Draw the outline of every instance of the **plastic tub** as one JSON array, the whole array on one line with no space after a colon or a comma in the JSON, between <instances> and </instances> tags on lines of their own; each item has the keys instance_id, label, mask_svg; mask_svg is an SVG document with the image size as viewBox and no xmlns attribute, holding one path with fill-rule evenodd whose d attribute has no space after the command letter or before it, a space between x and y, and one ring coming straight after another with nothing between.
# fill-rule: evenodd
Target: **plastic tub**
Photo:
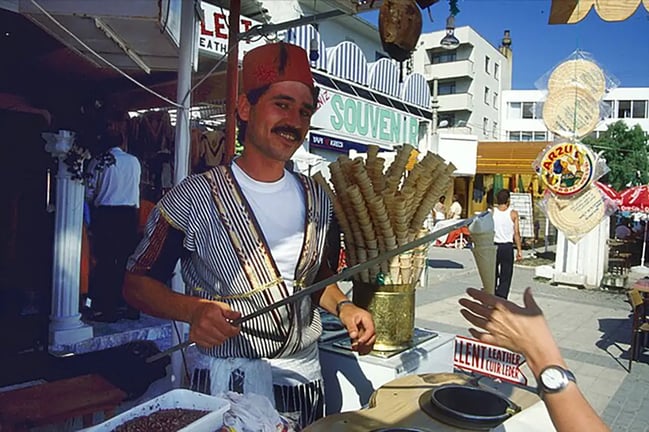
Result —
<instances>
[{"instance_id":1,"label":"plastic tub","mask_svg":"<svg viewBox=\"0 0 649 432\"><path fill-rule=\"evenodd\" d=\"M165 409L189 409L209 411L209 413L183 428L178 432L213 432L219 429L223 424L223 414L230 409L230 402L224 399L184 389L174 389L126 411L100 424L89 428L83 429L84 432L111 432L118 426L134 418L149 415L157 411Z\"/></svg>"}]
</instances>

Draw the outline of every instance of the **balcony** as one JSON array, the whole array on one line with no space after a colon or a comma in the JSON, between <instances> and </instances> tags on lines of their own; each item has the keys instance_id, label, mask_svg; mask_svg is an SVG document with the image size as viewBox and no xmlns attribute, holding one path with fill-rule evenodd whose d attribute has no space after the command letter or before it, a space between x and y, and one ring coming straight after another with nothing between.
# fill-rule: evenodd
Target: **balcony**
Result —
<instances>
[{"instance_id":1,"label":"balcony","mask_svg":"<svg viewBox=\"0 0 649 432\"><path fill-rule=\"evenodd\" d=\"M438 96L439 106L439 112L452 111L473 111L473 95L470 93L457 93L459 94L440 95Z\"/></svg>"},{"instance_id":2,"label":"balcony","mask_svg":"<svg viewBox=\"0 0 649 432\"><path fill-rule=\"evenodd\" d=\"M473 60L467 59L465 60L461 60L443 63L431 64L426 64L424 70L425 76L428 81L435 78L440 79L467 77L473 77L475 73Z\"/></svg>"}]
</instances>

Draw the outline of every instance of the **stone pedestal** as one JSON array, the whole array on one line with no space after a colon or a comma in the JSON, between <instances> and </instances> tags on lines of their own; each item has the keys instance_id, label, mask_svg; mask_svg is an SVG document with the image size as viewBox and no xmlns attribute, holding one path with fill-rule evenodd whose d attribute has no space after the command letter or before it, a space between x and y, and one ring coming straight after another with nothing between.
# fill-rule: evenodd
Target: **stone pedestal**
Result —
<instances>
[{"instance_id":1,"label":"stone pedestal","mask_svg":"<svg viewBox=\"0 0 649 432\"><path fill-rule=\"evenodd\" d=\"M60 130L58 134L48 133L41 134L47 143L45 149L58 159L58 172L56 178L56 200L52 300L49 333L49 351L54 352L66 351L66 346L93 337L93 329L82 322L79 310L79 298L82 230L84 199L84 186L77 180L72 180L72 175L63 161L67 152L72 146L74 139L74 133Z\"/></svg>"},{"instance_id":2,"label":"stone pedestal","mask_svg":"<svg viewBox=\"0 0 649 432\"><path fill-rule=\"evenodd\" d=\"M598 288L606 269L608 250L607 241L609 233L609 218L605 217L597 227L587 234L576 243L570 241L558 230L553 282L561 284L575 285L587 288Z\"/></svg>"}]
</instances>

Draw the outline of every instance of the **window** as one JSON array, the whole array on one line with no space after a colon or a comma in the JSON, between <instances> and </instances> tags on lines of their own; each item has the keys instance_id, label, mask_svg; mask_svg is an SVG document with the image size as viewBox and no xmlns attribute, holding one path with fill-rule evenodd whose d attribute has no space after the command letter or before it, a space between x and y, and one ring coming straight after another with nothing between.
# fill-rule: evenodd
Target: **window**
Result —
<instances>
[{"instance_id":1,"label":"window","mask_svg":"<svg viewBox=\"0 0 649 432\"><path fill-rule=\"evenodd\" d=\"M536 118L535 113L535 103L533 102L523 102L522 105L522 118L525 119L532 119Z\"/></svg>"},{"instance_id":2,"label":"window","mask_svg":"<svg viewBox=\"0 0 649 432\"><path fill-rule=\"evenodd\" d=\"M498 63L494 63L494 78L497 80L499 80L500 66Z\"/></svg>"},{"instance_id":3,"label":"window","mask_svg":"<svg viewBox=\"0 0 649 432\"><path fill-rule=\"evenodd\" d=\"M545 132L541 132L535 131L533 134L533 140L536 141L543 141L547 140L547 133Z\"/></svg>"},{"instance_id":4,"label":"window","mask_svg":"<svg viewBox=\"0 0 649 432\"><path fill-rule=\"evenodd\" d=\"M449 82L442 82L438 83L438 95L442 95L455 94L456 92L456 83L455 81L451 81Z\"/></svg>"},{"instance_id":5,"label":"window","mask_svg":"<svg viewBox=\"0 0 649 432\"><path fill-rule=\"evenodd\" d=\"M453 62L457 60L457 53L454 49L453 51L433 52L430 54L431 64L438 64L442 63Z\"/></svg>"},{"instance_id":6,"label":"window","mask_svg":"<svg viewBox=\"0 0 649 432\"><path fill-rule=\"evenodd\" d=\"M484 117L483 120L483 135L485 135L486 136L488 132L488 118Z\"/></svg>"},{"instance_id":7,"label":"window","mask_svg":"<svg viewBox=\"0 0 649 432\"><path fill-rule=\"evenodd\" d=\"M486 87L484 89L484 103L487 105L489 105L489 89L490 88Z\"/></svg>"},{"instance_id":8,"label":"window","mask_svg":"<svg viewBox=\"0 0 649 432\"><path fill-rule=\"evenodd\" d=\"M629 100L624 101L620 100L618 103L618 113L617 117L620 118L630 118L631 116L631 101Z\"/></svg>"},{"instance_id":9,"label":"window","mask_svg":"<svg viewBox=\"0 0 649 432\"><path fill-rule=\"evenodd\" d=\"M497 138L498 136L498 124L495 120L493 123L493 129L492 134L494 138Z\"/></svg>"},{"instance_id":10,"label":"window","mask_svg":"<svg viewBox=\"0 0 649 432\"><path fill-rule=\"evenodd\" d=\"M521 113L521 103L519 102L509 102L508 105L508 118L514 119L518 119L522 118Z\"/></svg>"},{"instance_id":11,"label":"window","mask_svg":"<svg viewBox=\"0 0 649 432\"><path fill-rule=\"evenodd\" d=\"M440 113L439 116L438 126L441 127L453 127L455 124L455 113ZM445 122L447 123L442 123Z\"/></svg>"},{"instance_id":12,"label":"window","mask_svg":"<svg viewBox=\"0 0 649 432\"><path fill-rule=\"evenodd\" d=\"M532 141L533 133L530 131L522 131L521 134L521 141Z\"/></svg>"},{"instance_id":13,"label":"window","mask_svg":"<svg viewBox=\"0 0 649 432\"><path fill-rule=\"evenodd\" d=\"M632 117L635 118L647 118L647 101L645 100L635 100L633 101L632 110Z\"/></svg>"},{"instance_id":14,"label":"window","mask_svg":"<svg viewBox=\"0 0 649 432\"><path fill-rule=\"evenodd\" d=\"M493 94L493 106L497 111L498 107L498 94L499 93L495 92Z\"/></svg>"},{"instance_id":15,"label":"window","mask_svg":"<svg viewBox=\"0 0 649 432\"><path fill-rule=\"evenodd\" d=\"M606 118L614 118L614 101L610 100L605 100L603 101L602 102L602 115Z\"/></svg>"},{"instance_id":16,"label":"window","mask_svg":"<svg viewBox=\"0 0 649 432\"><path fill-rule=\"evenodd\" d=\"M520 131L512 131L508 132L508 140L511 141L520 141L520 137L521 133Z\"/></svg>"},{"instance_id":17,"label":"window","mask_svg":"<svg viewBox=\"0 0 649 432\"><path fill-rule=\"evenodd\" d=\"M485 72L488 74L490 74L490 58L489 56L485 56Z\"/></svg>"}]
</instances>

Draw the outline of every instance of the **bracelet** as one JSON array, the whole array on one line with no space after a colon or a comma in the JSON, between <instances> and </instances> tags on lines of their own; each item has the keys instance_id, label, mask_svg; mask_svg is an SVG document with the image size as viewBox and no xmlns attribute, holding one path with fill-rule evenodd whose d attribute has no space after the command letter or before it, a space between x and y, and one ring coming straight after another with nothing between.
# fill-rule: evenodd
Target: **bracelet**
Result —
<instances>
[{"instance_id":1,"label":"bracelet","mask_svg":"<svg viewBox=\"0 0 649 432\"><path fill-rule=\"evenodd\" d=\"M350 300L346 299L341 301L336 304L336 316L340 316L341 309L344 305L348 304L352 304L354 303Z\"/></svg>"}]
</instances>

